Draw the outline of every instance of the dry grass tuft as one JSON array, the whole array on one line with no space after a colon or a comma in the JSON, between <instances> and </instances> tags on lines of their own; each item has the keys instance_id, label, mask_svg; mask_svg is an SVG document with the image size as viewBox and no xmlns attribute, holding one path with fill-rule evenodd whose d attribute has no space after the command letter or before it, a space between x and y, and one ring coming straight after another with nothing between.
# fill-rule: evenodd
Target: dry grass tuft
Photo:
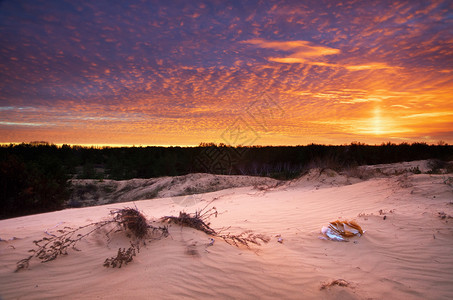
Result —
<instances>
[{"instance_id":1,"label":"dry grass tuft","mask_svg":"<svg viewBox=\"0 0 453 300\"><path fill-rule=\"evenodd\" d=\"M218 213L215 207L206 210L207 206L193 214L189 214L185 212L180 212L178 217L174 216L166 216L160 219L162 222L166 222L196 229L202 231L211 236L222 238L227 243L236 247L245 246L249 249L252 244L260 246L262 242L265 243L269 242L270 238L260 234L255 234L250 230L245 231L237 235L231 234L232 233L223 234L210 227L210 223L207 222L210 217L213 216L217 217Z\"/></svg>"},{"instance_id":2,"label":"dry grass tuft","mask_svg":"<svg viewBox=\"0 0 453 300\"><path fill-rule=\"evenodd\" d=\"M136 256L136 249L138 253L139 251L139 243L135 243L135 244L131 242L131 246L126 250L124 247L123 249L119 248L118 252L116 257L107 258L104 262L104 267L110 267L114 268L116 267L121 268L121 267L123 263L126 265L133 260L133 257Z\"/></svg>"},{"instance_id":3,"label":"dry grass tuft","mask_svg":"<svg viewBox=\"0 0 453 300\"><path fill-rule=\"evenodd\" d=\"M145 237L148 233L149 226L146 219L143 214L136 209L127 207L122 209L111 211L111 215L113 215L113 220L123 227L125 230L129 230L136 238L141 239Z\"/></svg>"},{"instance_id":4,"label":"dry grass tuft","mask_svg":"<svg viewBox=\"0 0 453 300\"><path fill-rule=\"evenodd\" d=\"M343 279L337 279L327 283L325 283L321 285L320 290L323 290L330 287L335 286L346 287L350 286L350 283L347 281Z\"/></svg>"},{"instance_id":5,"label":"dry grass tuft","mask_svg":"<svg viewBox=\"0 0 453 300\"><path fill-rule=\"evenodd\" d=\"M167 222L167 223L180 225L184 227L188 227L196 229L204 232L209 235L216 236L217 234L215 230L210 227L210 223L206 223L209 218L214 215L217 218L218 213L215 207L210 208L212 209L205 210L205 208L195 212L194 214L190 214L185 212L180 212L178 216L165 216L160 219L163 222Z\"/></svg>"}]
</instances>

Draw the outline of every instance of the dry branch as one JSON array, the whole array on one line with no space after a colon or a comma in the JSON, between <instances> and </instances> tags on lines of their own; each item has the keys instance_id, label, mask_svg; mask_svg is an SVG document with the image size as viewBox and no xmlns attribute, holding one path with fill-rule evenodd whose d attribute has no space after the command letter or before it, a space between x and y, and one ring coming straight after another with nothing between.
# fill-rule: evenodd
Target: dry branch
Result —
<instances>
[{"instance_id":1,"label":"dry branch","mask_svg":"<svg viewBox=\"0 0 453 300\"><path fill-rule=\"evenodd\" d=\"M140 241L145 244L145 238L151 238L151 235L158 233L157 239L169 236L168 226L161 226L157 227L150 225L144 215L135 208L126 207L122 209L112 210L110 213L112 219L88 224L75 229L68 227L58 231L58 235L53 234L49 237L43 237L42 239L34 241L37 249L28 250L32 255L17 262L15 272L29 267L30 260L35 257L43 263L54 260L59 256L68 254L68 249L72 248L73 250L80 251L76 246L78 242L106 226L111 224L115 225L105 235L109 240L111 232L124 231L132 240L130 241L131 245L128 249L124 248L119 248L116 256L108 258L104 261L104 266L109 267L119 267L130 262L139 250ZM184 212L180 212L178 217L174 216L164 216L159 221L191 228L204 232L210 236L222 238L227 243L236 247L245 246L249 249L251 244L257 245L261 245L261 242L267 243L270 239L262 234L255 234L251 231L245 231L240 234L236 235L230 233L224 234L220 234L221 230L217 231L210 227L209 218L213 216L217 217L218 213L215 207L206 210L209 203L203 209L199 210L192 214Z\"/></svg>"},{"instance_id":2,"label":"dry branch","mask_svg":"<svg viewBox=\"0 0 453 300\"><path fill-rule=\"evenodd\" d=\"M249 249L251 244L260 246L261 242L266 243L271 239L261 234L256 234L249 230L243 232L237 235L229 233L225 234L220 234L221 230L217 231L210 227L210 223L207 223L208 219L213 215L217 218L218 213L215 207L206 210L206 207L193 214L189 214L185 212L180 212L178 217L174 216L166 216L160 219L162 221L196 229L204 232L209 235L222 238L227 243L236 247L245 246Z\"/></svg>"},{"instance_id":3,"label":"dry branch","mask_svg":"<svg viewBox=\"0 0 453 300\"><path fill-rule=\"evenodd\" d=\"M63 230L58 230L61 234L57 236L56 235L49 237L44 237L40 240L33 241L37 248L29 250L32 254L28 257L17 262L15 273L22 269L28 268L30 260L35 257L39 259L42 263L54 260L61 255L67 255L70 248L80 252L80 250L75 247L79 241L109 224L115 223L115 220L109 220L89 224L75 229L66 226ZM84 229L89 229L88 232L82 234Z\"/></svg>"},{"instance_id":4,"label":"dry branch","mask_svg":"<svg viewBox=\"0 0 453 300\"><path fill-rule=\"evenodd\" d=\"M109 220L92 223L74 229L66 226L63 230L58 230L59 235L54 235L33 241L37 248L29 251L31 255L17 262L15 272L28 268L30 260L35 257L39 259L42 263L54 260L61 255L67 255L70 248L79 251L76 247L77 243L88 236L110 224L116 225L106 233L107 239L115 228L119 231L123 230L130 236L132 235L138 242L143 241L146 236L150 233L156 233L156 231L160 233L160 237L164 237L168 236L168 228L164 226L160 227L155 227L148 224L146 218L135 208L127 208L110 211L110 215L113 217ZM124 250L118 253L117 258L111 261L111 266L118 265L119 262L130 262L135 254L135 249L138 249L138 243L132 244L132 240L130 245L135 245L132 249Z\"/></svg>"},{"instance_id":5,"label":"dry branch","mask_svg":"<svg viewBox=\"0 0 453 300\"><path fill-rule=\"evenodd\" d=\"M197 211L193 214L191 214L184 212L180 212L178 217L174 216L166 216L161 218L160 220L167 223L180 225L184 227L188 227L196 229L204 232L209 235L216 236L217 234L215 230L210 227L210 223L205 222L213 215L217 218L217 211L215 207L211 208L211 209L204 211L204 209Z\"/></svg>"}]
</instances>

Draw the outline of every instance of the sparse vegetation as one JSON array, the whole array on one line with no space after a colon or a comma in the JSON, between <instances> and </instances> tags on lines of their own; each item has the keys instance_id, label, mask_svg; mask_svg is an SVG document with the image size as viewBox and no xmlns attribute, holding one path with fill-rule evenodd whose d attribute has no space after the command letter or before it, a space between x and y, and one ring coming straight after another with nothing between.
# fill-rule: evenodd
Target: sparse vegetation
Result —
<instances>
[{"instance_id":1,"label":"sparse vegetation","mask_svg":"<svg viewBox=\"0 0 453 300\"><path fill-rule=\"evenodd\" d=\"M168 236L168 228L164 226L156 227L148 224L146 218L135 208L125 208L111 211L111 218L108 220L91 223L74 229L69 227L65 227L58 231L58 235L52 235L33 242L37 248L29 251L31 255L17 262L16 271L28 268L31 259L36 258L43 262L48 262L54 260L59 256L68 254L68 250L82 251L75 246L83 239L107 226L114 225L109 229L105 235L109 240L111 232L121 230L127 234L131 239L131 247L127 250L119 250L117 257L106 259L104 265L115 267L121 267L121 264L130 262L135 254L135 249L139 250L139 243L150 233L154 233L158 230L160 238Z\"/></svg>"},{"instance_id":2,"label":"sparse vegetation","mask_svg":"<svg viewBox=\"0 0 453 300\"><path fill-rule=\"evenodd\" d=\"M192 214L181 212L178 217L172 216L166 216L160 219L162 221L196 229L197 230L202 231L209 235L223 239L227 243L236 247L245 246L249 249L251 244L260 246L262 242L266 243L269 242L270 238L261 234L255 234L250 229L239 234L234 234L228 233L224 234L220 233L224 230L217 231L211 228L210 223L206 223L211 216L217 217L218 213L215 207L206 210L206 207Z\"/></svg>"},{"instance_id":3,"label":"sparse vegetation","mask_svg":"<svg viewBox=\"0 0 453 300\"><path fill-rule=\"evenodd\" d=\"M58 235L49 234L50 237L43 237L42 239L33 241L37 249L29 249L30 255L16 263L16 272L29 267L30 262L33 258L37 258L43 263L53 261L59 256L68 254L68 250L82 251L76 247L79 242L96 232L98 232L103 228L107 228L105 235L107 239L110 239L110 235L120 231L125 233L130 239L130 248L119 248L116 255L105 259L103 266L108 267L119 268L130 263L140 250L140 243L146 244L146 239L150 239L154 236L153 240L164 238L169 236L168 226L163 225L155 226L150 224L142 213L136 208L126 208L110 211L110 219L92 223L76 228L65 227L57 231ZM249 230L245 231L240 234L236 235L230 233L222 234L210 227L209 218L213 216L217 217L218 213L215 207L208 209L206 205L203 209L199 210L192 214L183 212L179 212L179 216L165 216L159 219L162 223L173 224L191 228L201 231L211 236L221 238L227 243L236 247L245 246L249 249L251 244L260 246L262 242L266 243L271 239L261 234L255 234Z\"/></svg>"}]
</instances>

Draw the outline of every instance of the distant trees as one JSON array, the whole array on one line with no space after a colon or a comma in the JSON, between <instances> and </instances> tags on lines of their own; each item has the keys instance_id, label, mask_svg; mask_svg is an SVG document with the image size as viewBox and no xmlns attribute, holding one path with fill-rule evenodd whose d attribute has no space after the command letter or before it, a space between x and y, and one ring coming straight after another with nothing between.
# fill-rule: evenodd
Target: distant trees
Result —
<instances>
[{"instance_id":1,"label":"distant trees","mask_svg":"<svg viewBox=\"0 0 453 300\"><path fill-rule=\"evenodd\" d=\"M67 175L59 162L51 156L44 155L36 157L34 160L28 160L15 154L6 154L0 161L0 218L57 210L62 208L65 200L68 198L67 185Z\"/></svg>"}]
</instances>

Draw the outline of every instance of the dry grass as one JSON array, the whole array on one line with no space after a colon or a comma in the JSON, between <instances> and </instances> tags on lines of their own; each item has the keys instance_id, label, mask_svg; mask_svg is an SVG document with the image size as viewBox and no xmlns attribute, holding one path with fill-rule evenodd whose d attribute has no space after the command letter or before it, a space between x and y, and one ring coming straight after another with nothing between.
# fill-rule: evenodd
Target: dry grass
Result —
<instances>
[{"instance_id":1,"label":"dry grass","mask_svg":"<svg viewBox=\"0 0 453 300\"><path fill-rule=\"evenodd\" d=\"M326 283L325 283L321 285L320 290L323 290L330 287L335 286L346 287L350 286L350 283L347 281L343 279L337 279L330 282Z\"/></svg>"},{"instance_id":2,"label":"dry grass","mask_svg":"<svg viewBox=\"0 0 453 300\"><path fill-rule=\"evenodd\" d=\"M75 247L81 240L109 225L116 225L109 229L105 235L109 239L110 234L114 231L116 232L121 231L125 232L127 236L134 239L134 244L131 239L132 247L127 250L120 249L116 258L107 259L103 264L114 267L131 261L140 242L144 242L146 237L151 233L159 232L161 238L168 236L168 228L164 226L160 227L156 227L149 225L143 214L139 212L137 208L130 208L126 208L110 211L111 219L104 221L97 222L82 226L75 229L68 227L58 231L58 235L52 235L33 242L37 248L29 250L31 255L17 262L15 272L28 268L31 259L35 258L39 259L42 263L51 261L62 255L67 255L69 250L82 251Z\"/></svg>"},{"instance_id":3,"label":"dry grass","mask_svg":"<svg viewBox=\"0 0 453 300\"><path fill-rule=\"evenodd\" d=\"M116 267L120 268L124 264L126 265L133 260L133 257L136 256L136 249L138 253L139 251L139 243L132 243L131 241L131 246L126 250L124 247L123 249L119 248L118 252L116 257L107 258L104 262L104 267L111 267L115 268Z\"/></svg>"},{"instance_id":4,"label":"dry grass","mask_svg":"<svg viewBox=\"0 0 453 300\"><path fill-rule=\"evenodd\" d=\"M214 236L217 234L215 230L210 227L210 223L206 223L209 218L214 215L217 218L218 213L215 207L212 208L204 211L204 209L198 211L193 214L191 214L184 212L180 212L178 216L166 216L159 219L163 222L166 222L172 224L176 224L184 227L188 227L205 232L206 234Z\"/></svg>"},{"instance_id":5,"label":"dry grass","mask_svg":"<svg viewBox=\"0 0 453 300\"><path fill-rule=\"evenodd\" d=\"M113 215L113 221L117 223L122 226L125 230L129 230L136 238L141 239L145 237L148 233L149 226L146 219L143 214L139 212L136 208L125 208L117 210L111 211L111 215Z\"/></svg>"},{"instance_id":6,"label":"dry grass","mask_svg":"<svg viewBox=\"0 0 453 300\"><path fill-rule=\"evenodd\" d=\"M54 260L61 255L67 255L70 248L76 251L81 251L76 248L77 243L94 232L99 230L107 225L114 223L114 220L109 220L90 224L74 229L66 226L63 230L59 230L60 235L54 235L50 237L43 237L42 239L33 241L37 249L32 249L28 251L32 254L28 257L17 262L15 272L18 272L19 270L28 268L30 260L35 257L39 259L42 263Z\"/></svg>"},{"instance_id":7,"label":"dry grass","mask_svg":"<svg viewBox=\"0 0 453 300\"><path fill-rule=\"evenodd\" d=\"M109 225L115 225L108 229L105 235L109 240L111 232L124 232L130 239L131 246L127 249L122 247L118 249L117 255L106 259L103 265L106 267L120 268L123 264L128 264L139 251L140 243L146 244L145 240L150 238L157 239L165 238L169 235L168 226L162 225L157 227L149 224L145 216L135 208L125 208L111 211L109 220L92 223L79 227L75 229L68 227L58 231L58 235L53 235L34 241L36 248L28 251L32 254L16 263L16 272L20 270L28 268L30 261L34 258L38 258L42 263L54 260L61 255L67 255L69 250L82 251L75 247L81 240ZM256 234L249 230L245 231L240 234L236 235L229 233L223 234L210 227L209 218L213 216L217 217L218 213L215 207L207 209L208 205L192 214L180 211L179 216L165 216L159 219L161 222L178 225L195 229L214 237L219 237L229 244L238 247L245 246L249 249L252 244L260 246L262 242L266 243L271 239L261 234Z\"/></svg>"},{"instance_id":8,"label":"dry grass","mask_svg":"<svg viewBox=\"0 0 453 300\"><path fill-rule=\"evenodd\" d=\"M269 242L270 238L261 234L256 234L249 230L243 232L237 235L229 233L225 234L220 234L221 230L216 230L210 227L210 223L208 221L211 216L217 217L218 213L215 207L206 210L207 206L193 214L189 214L185 212L180 212L178 216L166 216L160 219L162 222L166 222L196 229L197 230L202 231L211 236L222 238L227 243L236 247L245 246L250 249L251 244L260 246L262 242L265 243Z\"/></svg>"}]
</instances>

